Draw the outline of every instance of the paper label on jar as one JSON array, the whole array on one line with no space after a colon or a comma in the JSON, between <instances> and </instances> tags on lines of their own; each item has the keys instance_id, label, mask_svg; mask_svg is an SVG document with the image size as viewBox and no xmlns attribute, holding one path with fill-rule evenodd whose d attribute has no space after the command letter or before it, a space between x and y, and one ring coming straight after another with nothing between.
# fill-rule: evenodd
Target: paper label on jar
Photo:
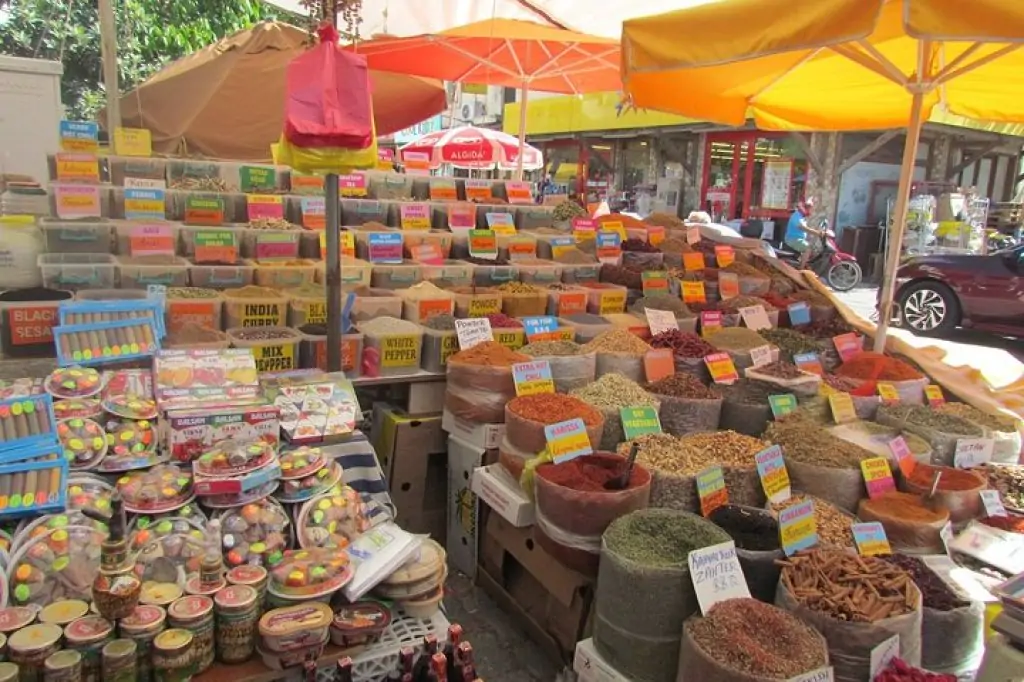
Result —
<instances>
[{"instance_id":1,"label":"paper label on jar","mask_svg":"<svg viewBox=\"0 0 1024 682\"><path fill-rule=\"evenodd\" d=\"M267 303L245 303L241 305L241 327L280 326L283 322L283 305L275 303L271 304Z\"/></svg>"},{"instance_id":2,"label":"paper label on jar","mask_svg":"<svg viewBox=\"0 0 1024 682\"><path fill-rule=\"evenodd\" d=\"M462 202L449 205L448 210L448 222L449 228L454 231L458 229L473 230L476 226L476 216L477 210L475 204Z\"/></svg>"},{"instance_id":3,"label":"paper label on jar","mask_svg":"<svg viewBox=\"0 0 1024 682\"><path fill-rule=\"evenodd\" d=\"M716 604L725 600L743 598L749 599L751 595L736 553L735 543L731 540L723 543L691 551L688 555L688 564L694 590L702 613L706 614Z\"/></svg>"},{"instance_id":4,"label":"paper label on jar","mask_svg":"<svg viewBox=\"0 0 1024 682\"><path fill-rule=\"evenodd\" d=\"M382 338L381 343L382 356L381 357L381 367L411 367L418 368L420 361L420 349L421 337L417 335L390 335Z\"/></svg>"},{"instance_id":5,"label":"paper label on jar","mask_svg":"<svg viewBox=\"0 0 1024 682\"><path fill-rule=\"evenodd\" d=\"M517 363L512 366L513 377L517 396L532 395L542 393L555 393L555 387L549 362L542 360L523 363Z\"/></svg>"},{"instance_id":6,"label":"paper label on jar","mask_svg":"<svg viewBox=\"0 0 1024 682\"><path fill-rule=\"evenodd\" d=\"M238 258L238 249L235 231L229 230L202 230L194 233L193 237L194 243L194 262L198 264L209 263L235 263Z\"/></svg>"},{"instance_id":7,"label":"paper label on jar","mask_svg":"<svg viewBox=\"0 0 1024 682\"><path fill-rule=\"evenodd\" d=\"M459 347L464 350L471 348L481 343L493 340L493 333L490 322L486 317L479 317L468 319L454 321Z\"/></svg>"},{"instance_id":8,"label":"paper label on jar","mask_svg":"<svg viewBox=\"0 0 1024 682\"><path fill-rule=\"evenodd\" d=\"M701 514L706 517L713 511L719 507L728 504L728 493L725 485L723 468L719 465L714 465L696 474L696 485L701 507Z\"/></svg>"},{"instance_id":9,"label":"paper label on jar","mask_svg":"<svg viewBox=\"0 0 1024 682\"><path fill-rule=\"evenodd\" d=\"M570 315L585 313L587 304L587 296L586 292L559 292L557 300L557 315L561 317L566 317Z\"/></svg>"},{"instance_id":10,"label":"paper label on jar","mask_svg":"<svg viewBox=\"0 0 1024 682\"><path fill-rule=\"evenodd\" d=\"M773 445L755 455L755 463L765 494L769 501L777 503L785 501L791 497L791 483L784 461L781 446Z\"/></svg>"},{"instance_id":11,"label":"paper label on jar","mask_svg":"<svg viewBox=\"0 0 1024 682\"><path fill-rule=\"evenodd\" d=\"M896 489L887 458L879 457L861 460L861 469L869 498L873 499Z\"/></svg>"}]
</instances>

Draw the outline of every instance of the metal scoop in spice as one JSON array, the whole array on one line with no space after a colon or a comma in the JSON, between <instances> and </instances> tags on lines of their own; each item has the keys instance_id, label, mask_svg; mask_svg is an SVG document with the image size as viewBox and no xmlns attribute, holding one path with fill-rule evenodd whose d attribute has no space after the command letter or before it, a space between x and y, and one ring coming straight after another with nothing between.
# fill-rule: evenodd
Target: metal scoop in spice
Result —
<instances>
[{"instance_id":1,"label":"metal scoop in spice","mask_svg":"<svg viewBox=\"0 0 1024 682\"><path fill-rule=\"evenodd\" d=\"M639 449L639 444L634 440L622 474L605 482L604 488L608 490L622 490L626 489L629 483Z\"/></svg>"}]
</instances>

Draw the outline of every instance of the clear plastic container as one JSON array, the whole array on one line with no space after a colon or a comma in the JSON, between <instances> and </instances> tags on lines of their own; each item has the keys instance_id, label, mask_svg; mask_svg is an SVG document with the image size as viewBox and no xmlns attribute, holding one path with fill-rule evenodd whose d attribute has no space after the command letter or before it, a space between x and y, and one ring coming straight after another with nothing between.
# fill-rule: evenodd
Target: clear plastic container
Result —
<instances>
[{"instance_id":1,"label":"clear plastic container","mask_svg":"<svg viewBox=\"0 0 1024 682\"><path fill-rule=\"evenodd\" d=\"M589 290L588 305L588 311L595 314L604 315L624 312L626 307L628 290L623 286L605 283L588 282L579 284Z\"/></svg>"},{"instance_id":2,"label":"clear plastic container","mask_svg":"<svg viewBox=\"0 0 1024 682\"><path fill-rule=\"evenodd\" d=\"M403 234L403 250L405 257L415 259L417 253L416 248L424 244L437 246L441 253L443 258L448 259L452 251L454 235L446 230L405 230Z\"/></svg>"},{"instance_id":3,"label":"clear plastic container","mask_svg":"<svg viewBox=\"0 0 1024 682\"><path fill-rule=\"evenodd\" d=\"M236 248L236 252L240 257L243 229L240 225L208 226L180 225L177 231L180 237L181 249L180 254L192 260L195 254L195 242L196 234L213 232L230 234L231 238L230 243Z\"/></svg>"},{"instance_id":4,"label":"clear plastic container","mask_svg":"<svg viewBox=\"0 0 1024 682\"><path fill-rule=\"evenodd\" d=\"M126 178L154 180L166 180L166 160L162 158L151 157L107 156L104 160L107 166L110 184L124 187Z\"/></svg>"},{"instance_id":5,"label":"clear plastic container","mask_svg":"<svg viewBox=\"0 0 1024 682\"><path fill-rule=\"evenodd\" d=\"M403 238L403 250L404 248L404 240L406 233L396 229L380 230L365 229L357 226L353 231L355 238L356 257L366 260L370 259L370 236L384 234L390 235L397 234L401 234Z\"/></svg>"},{"instance_id":6,"label":"clear plastic container","mask_svg":"<svg viewBox=\"0 0 1024 682\"><path fill-rule=\"evenodd\" d=\"M304 287L283 291L289 300L288 326L294 328L309 324L321 325L327 323L327 307L326 292L324 288L316 285L309 285Z\"/></svg>"},{"instance_id":7,"label":"clear plastic container","mask_svg":"<svg viewBox=\"0 0 1024 682\"><path fill-rule=\"evenodd\" d=\"M439 265L422 264L422 279L443 288L459 287L472 285L474 265L456 260L447 260Z\"/></svg>"},{"instance_id":8,"label":"clear plastic container","mask_svg":"<svg viewBox=\"0 0 1024 682\"><path fill-rule=\"evenodd\" d=\"M548 285L556 283L561 281L563 268L562 265L551 261L537 259L535 260L527 260L517 261L516 265L518 269L520 281L531 284Z\"/></svg>"},{"instance_id":9,"label":"clear plastic container","mask_svg":"<svg viewBox=\"0 0 1024 682\"><path fill-rule=\"evenodd\" d=\"M548 301L547 314L559 317L566 317L573 314L585 313L587 308L589 291L583 287L571 286L563 289L547 289Z\"/></svg>"},{"instance_id":10,"label":"clear plastic container","mask_svg":"<svg viewBox=\"0 0 1024 682\"><path fill-rule=\"evenodd\" d=\"M492 333L494 341L512 350L517 350L521 348L525 345L525 333L523 328L493 328Z\"/></svg>"},{"instance_id":11,"label":"clear plastic container","mask_svg":"<svg viewBox=\"0 0 1024 682\"><path fill-rule=\"evenodd\" d=\"M562 281L567 284L597 283L599 279L601 263L588 263L586 264L562 264Z\"/></svg>"},{"instance_id":12,"label":"clear plastic container","mask_svg":"<svg viewBox=\"0 0 1024 682\"><path fill-rule=\"evenodd\" d=\"M44 236L47 251L51 253L110 253L113 224L106 220L65 221L54 219L43 218L38 221L38 225Z\"/></svg>"},{"instance_id":13,"label":"clear plastic container","mask_svg":"<svg viewBox=\"0 0 1024 682\"><path fill-rule=\"evenodd\" d=\"M198 191L167 189L165 193L165 214L168 220L180 221L186 224L216 226L226 224L242 224L247 222L247 204L246 195L237 192L217 193Z\"/></svg>"},{"instance_id":14,"label":"clear plastic container","mask_svg":"<svg viewBox=\"0 0 1024 682\"><path fill-rule=\"evenodd\" d=\"M533 206L529 207L521 207L516 210L516 225L518 230L530 230L545 227L553 227L554 223L553 212L553 208L538 206Z\"/></svg>"},{"instance_id":15,"label":"clear plastic container","mask_svg":"<svg viewBox=\"0 0 1024 682\"><path fill-rule=\"evenodd\" d=\"M500 259L511 260L515 261L524 260L528 261L537 259L536 250L537 246L535 237L526 235L517 234L513 235L497 235L496 240L498 248L498 254Z\"/></svg>"},{"instance_id":16,"label":"clear plastic container","mask_svg":"<svg viewBox=\"0 0 1024 682\"><path fill-rule=\"evenodd\" d=\"M396 289L407 288L422 281L422 264L411 261L404 261L400 264L374 264L371 277L371 284L373 288Z\"/></svg>"},{"instance_id":17,"label":"clear plastic container","mask_svg":"<svg viewBox=\"0 0 1024 682\"><path fill-rule=\"evenodd\" d=\"M188 292L197 290L195 288L187 288L178 290L173 289L168 292L165 305L167 330L174 331L188 324L193 324L214 329L219 331L223 329L223 299L221 295L209 296L210 290L196 292L208 295L191 297L187 296Z\"/></svg>"},{"instance_id":18,"label":"clear plastic container","mask_svg":"<svg viewBox=\"0 0 1024 682\"><path fill-rule=\"evenodd\" d=\"M553 256L552 245L552 241L556 239L563 239L567 238L572 239L573 235L571 231L567 231L562 233L541 233L535 232L523 233L535 238L537 246L537 257L540 259L551 259Z\"/></svg>"},{"instance_id":19,"label":"clear plastic container","mask_svg":"<svg viewBox=\"0 0 1024 682\"><path fill-rule=\"evenodd\" d=\"M373 267L370 263L359 259L342 257L340 261L342 285L348 287L368 287L370 284ZM317 262L316 267L316 283L326 284L326 262Z\"/></svg>"},{"instance_id":20,"label":"clear plastic container","mask_svg":"<svg viewBox=\"0 0 1024 682\"><path fill-rule=\"evenodd\" d=\"M467 286L469 287L458 287L450 289L454 296L455 306L455 314L456 318L479 317L494 313L500 313L502 309L502 293L495 288Z\"/></svg>"},{"instance_id":21,"label":"clear plastic container","mask_svg":"<svg viewBox=\"0 0 1024 682\"><path fill-rule=\"evenodd\" d=\"M422 368L428 371L439 373L445 371L448 357L459 351L459 346L456 332L435 330L424 326L423 330L422 359Z\"/></svg>"},{"instance_id":22,"label":"clear plastic container","mask_svg":"<svg viewBox=\"0 0 1024 682\"><path fill-rule=\"evenodd\" d=\"M135 288L144 289L151 285L156 285L184 287L189 285L189 263L185 259L175 256L163 256L156 255L136 257L121 256L117 258L120 281L120 287L128 289Z\"/></svg>"},{"instance_id":23,"label":"clear plastic container","mask_svg":"<svg viewBox=\"0 0 1024 682\"><path fill-rule=\"evenodd\" d=\"M249 328L228 328L227 333L231 339L233 347L251 349L255 359L257 371L261 373L290 371L298 368L299 354L299 344L303 336L295 330L285 327L266 327L257 329Z\"/></svg>"},{"instance_id":24,"label":"clear plastic container","mask_svg":"<svg viewBox=\"0 0 1024 682\"><path fill-rule=\"evenodd\" d=\"M220 289L228 289L244 287L252 284L256 267L251 261L243 260L234 265L203 265L191 264L190 269L190 279L193 286L198 287Z\"/></svg>"},{"instance_id":25,"label":"clear plastic container","mask_svg":"<svg viewBox=\"0 0 1024 682\"><path fill-rule=\"evenodd\" d=\"M473 264L473 283L478 286L487 287L498 286L507 282L516 281L518 278L518 268L514 265L487 265Z\"/></svg>"},{"instance_id":26,"label":"clear plastic container","mask_svg":"<svg viewBox=\"0 0 1024 682\"><path fill-rule=\"evenodd\" d=\"M364 334L364 356L376 357L379 368L378 372L379 376L391 376L409 374L417 372L421 366L421 354L423 342L423 331L420 327L418 332L403 334L371 335L362 330Z\"/></svg>"},{"instance_id":27,"label":"clear plastic container","mask_svg":"<svg viewBox=\"0 0 1024 682\"><path fill-rule=\"evenodd\" d=\"M184 189L194 191L217 192L239 192L237 169L233 174L229 164L212 161L184 159L168 159L166 163L166 172L168 189Z\"/></svg>"},{"instance_id":28,"label":"clear plastic container","mask_svg":"<svg viewBox=\"0 0 1024 682\"><path fill-rule=\"evenodd\" d=\"M224 323L226 328L244 327L283 326L286 322L288 306L288 298L276 289L252 286L226 291L224 295Z\"/></svg>"},{"instance_id":29,"label":"clear plastic container","mask_svg":"<svg viewBox=\"0 0 1024 682\"><path fill-rule=\"evenodd\" d=\"M413 177L408 175L385 172L366 171L369 196L374 199L383 200L411 200L413 193Z\"/></svg>"},{"instance_id":30,"label":"clear plastic container","mask_svg":"<svg viewBox=\"0 0 1024 682\"><path fill-rule=\"evenodd\" d=\"M306 259L276 261L274 260L257 261L254 279L255 285L283 289L294 288L315 283L316 262Z\"/></svg>"},{"instance_id":31,"label":"clear plastic container","mask_svg":"<svg viewBox=\"0 0 1024 682\"><path fill-rule=\"evenodd\" d=\"M82 186L71 183L67 183L51 182L49 186L49 215L60 217L57 202L57 197L60 192L61 188L67 187L73 190ZM100 216L95 217L112 218L111 196L113 188L106 186L99 186L98 191L100 202Z\"/></svg>"},{"instance_id":32,"label":"clear plastic container","mask_svg":"<svg viewBox=\"0 0 1024 682\"><path fill-rule=\"evenodd\" d=\"M421 324L431 317L444 314L452 314L454 310L454 300L450 298L436 298L417 300L410 300L403 295L402 319L403 319ZM401 295L401 291L397 292Z\"/></svg>"},{"instance_id":33,"label":"clear plastic container","mask_svg":"<svg viewBox=\"0 0 1024 682\"><path fill-rule=\"evenodd\" d=\"M109 254L57 254L40 254L37 261L41 271L44 287L49 288L75 290L80 289L112 289L116 287L117 262L114 256Z\"/></svg>"},{"instance_id":34,"label":"clear plastic container","mask_svg":"<svg viewBox=\"0 0 1024 682\"><path fill-rule=\"evenodd\" d=\"M113 225L115 236L116 253L121 256L133 256L133 243L135 250L153 248L153 244L137 241L144 237L144 231L156 227L161 228L161 233L169 233L170 239L170 247L172 252L176 252L179 241L179 231L181 227L180 223L168 221L114 221Z\"/></svg>"},{"instance_id":35,"label":"clear plastic container","mask_svg":"<svg viewBox=\"0 0 1024 682\"><path fill-rule=\"evenodd\" d=\"M253 229L245 227L241 230L241 255L246 258L297 258L299 251L299 243L302 230L283 230Z\"/></svg>"},{"instance_id":36,"label":"clear plastic container","mask_svg":"<svg viewBox=\"0 0 1024 682\"><path fill-rule=\"evenodd\" d=\"M326 328L322 326L309 325L299 330L302 335L302 340L300 344L300 366L305 369L314 369L327 370L326 335ZM356 333L342 334L342 370L348 379L357 378L362 374L362 354L364 338L362 334Z\"/></svg>"},{"instance_id":37,"label":"clear plastic container","mask_svg":"<svg viewBox=\"0 0 1024 682\"><path fill-rule=\"evenodd\" d=\"M516 293L502 290L502 302L503 312L510 317L517 317L541 316L546 314L548 303L548 296L547 291L542 289L535 292Z\"/></svg>"},{"instance_id":38,"label":"clear plastic container","mask_svg":"<svg viewBox=\"0 0 1024 682\"><path fill-rule=\"evenodd\" d=\"M353 322L358 322L379 317L388 317L401 318L403 311L403 302L400 296L392 290L361 287L354 290L356 296L350 314Z\"/></svg>"},{"instance_id":39,"label":"clear plastic container","mask_svg":"<svg viewBox=\"0 0 1024 682\"><path fill-rule=\"evenodd\" d=\"M389 202L366 199L346 199L341 199L341 223L346 226L358 226L370 222L376 222L387 225L389 217Z\"/></svg>"}]
</instances>

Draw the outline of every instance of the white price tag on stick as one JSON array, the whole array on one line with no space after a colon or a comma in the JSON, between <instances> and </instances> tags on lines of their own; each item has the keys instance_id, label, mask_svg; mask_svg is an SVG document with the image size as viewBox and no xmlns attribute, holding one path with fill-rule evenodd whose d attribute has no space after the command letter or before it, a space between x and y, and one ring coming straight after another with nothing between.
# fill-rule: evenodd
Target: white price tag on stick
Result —
<instances>
[{"instance_id":1,"label":"white price tag on stick","mask_svg":"<svg viewBox=\"0 0 1024 682\"><path fill-rule=\"evenodd\" d=\"M834 682L834 671L833 667L829 666L828 667L820 668L810 672L789 679L787 682Z\"/></svg>"},{"instance_id":2,"label":"white price tag on stick","mask_svg":"<svg viewBox=\"0 0 1024 682\"><path fill-rule=\"evenodd\" d=\"M890 662L895 658L899 658L900 640L898 633L873 648L870 655L870 672L869 679L873 680L888 667Z\"/></svg>"},{"instance_id":3,"label":"white price tag on stick","mask_svg":"<svg viewBox=\"0 0 1024 682\"><path fill-rule=\"evenodd\" d=\"M750 598L750 593L737 556L734 541L719 544L692 551L688 554L688 562L692 581L702 613L706 614L718 602L736 598Z\"/></svg>"},{"instance_id":4,"label":"white price tag on stick","mask_svg":"<svg viewBox=\"0 0 1024 682\"><path fill-rule=\"evenodd\" d=\"M463 320L456 320L455 325L458 342L461 350L465 350L471 348L480 343L493 340L493 335L490 322L487 318L472 318Z\"/></svg>"},{"instance_id":5,"label":"white price tag on stick","mask_svg":"<svg viewBox=\"0 0 1024 682\"><path fill-rule=\"evenodd\" d=\"M645 312L651 334L656 335L664 331L675 330L679 330L678 321L675 315L672 311L658 310L649 308L645 308Z\"/></svg>"},{"instance_id":6,"label":"white price tag on stick","mask_svg":"<svg viewBox=\"0 0 1024 682\"><path fill-rule=\"evenodd\" d=\"M765 309L762 305L757 305L738 308L739 312L744 322L749 329L756 331L762 329L770 329L772 325Z\"/></svg>"},{"instance_id":7,"label":"white price tag on stick","mask_svg":"<svg viewBox=\"0 0 1024 682\"><path fill-rule=\"evenodd\" d=\"M963 438L956 441L954 457L954 465L959 468L973 468L989 462L992 456L995 440L986 438Z\"/></svg>"},{"instance_id":8,"label":"white price tag on stick","mask_svg":"<svg viewBox=\"0 0 1024 682\"><path fill-rule=\"evenodd\" d=\"M990 517L1001 516L1007 516L1006 510L1001 499L999 491L995 490L981 490L980 494L985 510L986 516Z\"/></svg>"},{"instance_id":9,"label":"white price tag on stick","mask_svg":"<svg viewBox=\"0 0 1024 682\"><path fill-rule=\"evenodd\" d=\"M767 345L754 348L750 351L752 365L755 369L759 367L771 364L772 360L771 346Z\"/></svg>"}]
</instances>

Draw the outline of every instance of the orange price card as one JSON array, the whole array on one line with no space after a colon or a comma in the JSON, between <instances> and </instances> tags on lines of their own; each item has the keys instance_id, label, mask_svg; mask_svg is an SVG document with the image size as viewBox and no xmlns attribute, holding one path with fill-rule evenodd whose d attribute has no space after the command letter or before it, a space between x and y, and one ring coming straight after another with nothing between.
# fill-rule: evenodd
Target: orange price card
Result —
<instances>
[{"instance_id":1,"label":"orange price card","mask_svg":"<svg viewBox=\"0 0 1024 682\"><path fill-rule=\"evenodd\" d=\"M644 357L645 374L648 382L653 382L671 375L675 373L675 366L671 349L654 349L647 351Z\"/></svg>"},{"instance_id":2,"label":"orange price card","mask_svg":"<svg viewBox=\"0 0 1024 682\"><path fill-rule=\"evenodd\" d=\"M705 261L703 253L697 252L688 252L683 254L683 263L685 271L694 271L703 270L705 266Z\"/></svg>"},{"instance_id":3,"label":"orange price card","mask_svg":"<svg viewBox=\"0 0 1024 682\"><path fill-rule=\"evenodd\" d=\"M703 281L681 281L682 298L684 302L691 303L706 303L706 295Z\"/></svg>"}]
</instances>

